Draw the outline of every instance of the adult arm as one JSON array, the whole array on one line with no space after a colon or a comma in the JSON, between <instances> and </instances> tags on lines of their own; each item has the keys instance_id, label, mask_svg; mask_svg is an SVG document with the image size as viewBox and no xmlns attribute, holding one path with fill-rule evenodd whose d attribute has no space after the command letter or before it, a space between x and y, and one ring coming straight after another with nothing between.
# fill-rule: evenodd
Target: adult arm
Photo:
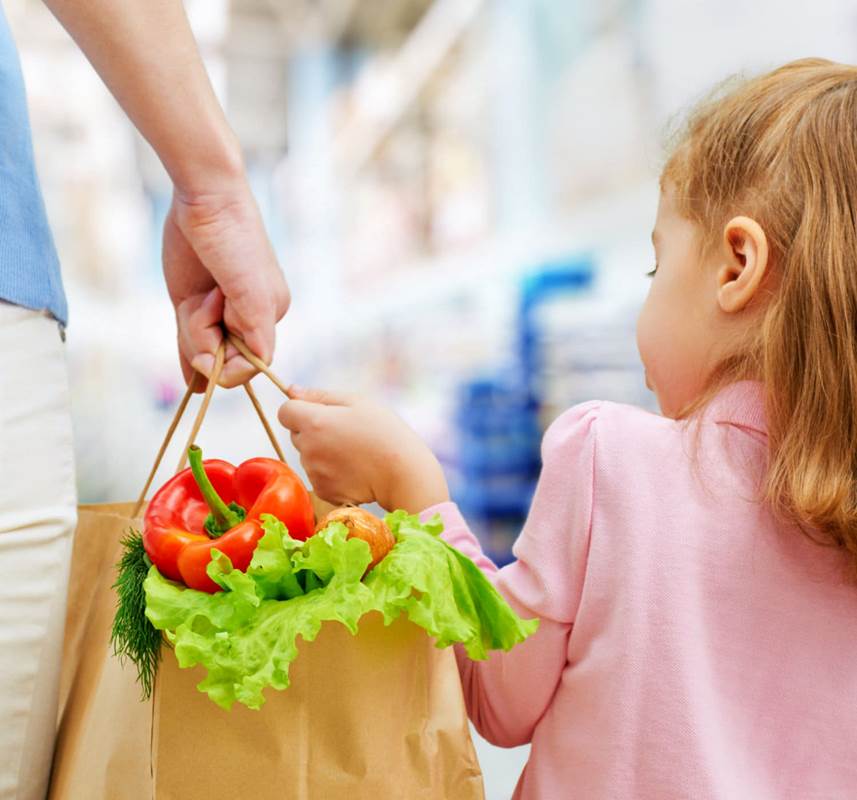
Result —
<instances>
[{"instance_id":1,"label":"adult arm","mask_svg":"<svg viewBox=\"0 0 857 800\"><path fill-rule=\"evenodd\" d=\"M239 145L214 94L181 0L45 0L46 4L77 43L138 130L153 147L174 183L173 201L165 224L163 258L166 283L176 312L181 363L186 379L192 374L191 365L207 374L222 336L221 324L240 335L261 358L269 363L274 349L274 325L288 310L289 293L247 181ZM251 377L253 370L239 354L229 351L221 383L230 387Z\"/></svg>"}]
</instances>

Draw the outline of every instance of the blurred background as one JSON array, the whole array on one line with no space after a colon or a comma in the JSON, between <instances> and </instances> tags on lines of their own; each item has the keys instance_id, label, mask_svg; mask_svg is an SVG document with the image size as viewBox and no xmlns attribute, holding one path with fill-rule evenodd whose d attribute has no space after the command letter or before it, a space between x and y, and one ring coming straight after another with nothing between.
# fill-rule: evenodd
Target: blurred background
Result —
<instances>
[{"instance_id":1,"label":"blurred background","mask_svg":"<svg viewBox=\"0 0 857 800\"><path fill-rule=\"evenodd\" d=\"M392 404L432 445L447 469L453 493L495 559L505 561L530 499L539 466L539 440L546 425L570 404L597 397L655 408L635 353L634 326L653 260L649 237L655 214L665 135L691 104L729 74L764 70L791 59L810 55L857 61L857 4L852 0L791 1L658 0L188 0L186 6L216 89L243 144L256 194L294 295L293 307L279 329L274 369L285 381L366 393ZM3 0L19 45L29 96L38 169L64 272L72 314L68 333L80 497L86 502L136 497L184 386L176 359L174 324L160 269L161 228L172 191L166 175L66 34L37 0ZM208 454L236 461L270 450L243 391L217 394L199 440ZM501 754L480 742L489 798L509 797L527 749ZM281 399L262 375L253 384L272 417ZM174 447L157 480L167 477L180 456Z\"/></svg>"}]
</instances>

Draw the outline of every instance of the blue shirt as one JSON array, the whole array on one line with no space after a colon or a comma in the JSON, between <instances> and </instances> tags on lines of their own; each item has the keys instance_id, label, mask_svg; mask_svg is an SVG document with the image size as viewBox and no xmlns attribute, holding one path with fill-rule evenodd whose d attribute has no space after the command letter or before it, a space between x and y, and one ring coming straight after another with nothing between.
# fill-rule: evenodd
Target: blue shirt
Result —
<instances>
[{"instance_id":1,"label":"blue shirt","mask_svg":"<svg viewBox=\"0 0 857 800\"><path fill-rule=\"evenodd\" d=\"M36 175L24 85L18 56L3 9L0 5L0 299L22 306L48 311L64 325L67 321L67 306L60 273L59 262L47 219L43 200Z\"/></svg>"}]
</instances>

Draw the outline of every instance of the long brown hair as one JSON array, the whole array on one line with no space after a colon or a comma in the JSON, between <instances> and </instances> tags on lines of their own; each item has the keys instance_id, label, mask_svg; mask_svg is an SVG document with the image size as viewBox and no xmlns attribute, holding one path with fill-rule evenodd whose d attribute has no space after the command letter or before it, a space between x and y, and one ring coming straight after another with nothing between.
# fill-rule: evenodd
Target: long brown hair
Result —
<instances>
[{"instance_id":1,"label":"long brown hair","mask_svg":"<svg viewBox=\"0 0 857 800\"><path fill-rule=\"evenodd\" d=\"M766 232L776 287L750 340L713 371L706 398L726 383L749 377L764 381L770 457L763 485L763 497L780 516L821 533L822 540L847 551L857 575L857 67L818 59L795 61L755 79L726 85L693 111L674 146L661 178L673 186L683 214L701 226L705 249L715 244L729 218L738 213L754 217Z\"/></svg>"}]
</instances>

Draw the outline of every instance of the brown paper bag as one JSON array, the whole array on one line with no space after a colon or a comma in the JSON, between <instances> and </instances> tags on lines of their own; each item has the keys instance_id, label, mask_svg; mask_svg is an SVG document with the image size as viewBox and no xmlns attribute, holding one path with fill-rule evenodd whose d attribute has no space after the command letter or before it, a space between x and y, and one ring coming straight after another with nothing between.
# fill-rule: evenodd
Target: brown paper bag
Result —
<instances>
[{"instance_id":1,"label":"brown paper bag","mask_svg":"<svg viewBox=\"0 0 857 800\"><path fill-rule=\"evenodd\" d=\"M267 690L265 704L259 712L237 705L227 713L194 688L204 674L203 669L180 670L171 650L165 645L152 699L142 702L134 664L121 665L108 644L117 601L113 588L124 532L141 526L138 511L193 390L193 380L177 411L138 502L81 507L73 550L60 689L59 728L49 796L52 800L294 800L478 800L484 796L481 775L469 731L457 669L452 650L437 650L423 630L402 619L385 628L379 615L363 617L356 637L337 623L326 622L314 643L299 642L299 655L290 670L291 685L286 691ZM222 345L187 444L195 440L222 368L225 351ZM284 456L249 384L246 390L281 461ZM240 340L229 340L279 386L283 386Z\"/></svg>"},{"instance_id":2,"label":"brown paper bag","mask_svg":"<svg viewBox=\"0 0 857 800\"><path fill-rule=\"evenodd\" d=\"M336 623L326 623L315 642L302 644L291 672L292 685L285 691L268 690L260 712L237 705L227 713L194 688L204 674L200 668L180 671L171 650L165 646L153 698L141 703L134 664L121 665L111 652L108 640L115 606L114 582L122 535L131 524L132 503L82 507L74 546L61 689L60 723L50 794L55 800L216 800L220 798L323 800L330 798L473 800L483 797L482 780L469 733L457 668L451 650L437 650L425 632L403 619L386 628L377 614L363 618L357 637Z\"/></svg>"},{"instance_id":3,"label":"brown paper bag","mask_svg":"<svg viewBox=\"0 0 857 800\"><path fill-rule=\"evenodd\" d=\"M132 503L121 504L80 507L72 555L59 698L59 725L49 797L60 799L97 798L150 800L154 797L150 757L152 722L152 702L142 702L134 664L122 665L112 655L109 640L116 599L112 586L121 550L120 540L131 525Z\"/></svg>"}]
</instances>

